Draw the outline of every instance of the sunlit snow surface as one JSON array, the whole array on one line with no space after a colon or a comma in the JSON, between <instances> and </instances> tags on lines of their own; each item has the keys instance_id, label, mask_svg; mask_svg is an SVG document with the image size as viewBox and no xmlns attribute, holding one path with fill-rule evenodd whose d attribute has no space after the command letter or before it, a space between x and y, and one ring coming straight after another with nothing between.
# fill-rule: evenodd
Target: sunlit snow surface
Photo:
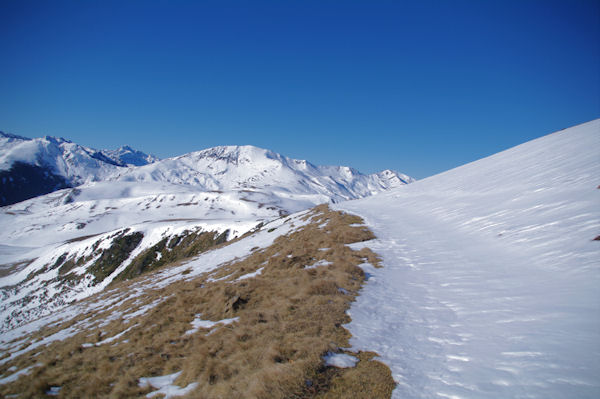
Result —
<instances>
[{"instance_id":1,"label":"sunlit snow surface","mask_svg":"<svg viewBox=\"0 0 600 399\"><path fill-rule=\"evenodd\" d=\"M398 385L393 398L600 398L600 241L592 241L600 232L600 126L598 120L541 138L487 158L375 197L341 204L336 207L361 215L379 239L365 244L383 256L384 269L370 268L368 282L350 311L352 321L349 325L353 349L376 351L389 366Z\"/></svg>"}]
</instances>

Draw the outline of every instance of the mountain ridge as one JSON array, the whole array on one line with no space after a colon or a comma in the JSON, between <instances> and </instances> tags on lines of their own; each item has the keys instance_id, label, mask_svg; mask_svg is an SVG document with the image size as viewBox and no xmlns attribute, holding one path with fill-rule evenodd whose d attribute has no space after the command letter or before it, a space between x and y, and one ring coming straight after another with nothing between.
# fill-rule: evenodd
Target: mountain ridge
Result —
<instances>
[{"instance_id":1,"label":"mountain ridge","mask_svg":"<svg viewBox=\"0 0 600 399\"><path fill-rule=\"evenodd\" d=\"M389 169L378 173L367 175L347 166L317 166L305 160L292 159L272 151L249 145L242 146L219 146L192 152L136 168L121 171L108 179L118 181L157 181L196 186L206 190L227 190L250 189L263 186L276 187L284 191L330 195L336 201L361 198L397 186L415 181L408 176Z\"/></svg>"},{"instance_id":2,"label":"mountain ridge","mask_svg":"<svg viewBox=\"0 0 600 399\"><path fill-rule=\"evenodd\" d=\"M292 159L272 151L250 145L234 146L217 146L165 159L160 159L125 145L115 150L99 150L79 145L67 139L50 136L32 139L16 135L0 132L0 206L8 205L65 188L72 188L96 181L150 181L194 186L201 190L223 190L251 188L257 184L279 187L283 191L298 193L322 194L330 197L333 202L359 198L414 181L408 176L390 169L367 175L347 166L317 166L305 160ZM274 177L270 181L267 175ZM294 187L288 187L291 181Z\"/></svg>"}]
</instances>

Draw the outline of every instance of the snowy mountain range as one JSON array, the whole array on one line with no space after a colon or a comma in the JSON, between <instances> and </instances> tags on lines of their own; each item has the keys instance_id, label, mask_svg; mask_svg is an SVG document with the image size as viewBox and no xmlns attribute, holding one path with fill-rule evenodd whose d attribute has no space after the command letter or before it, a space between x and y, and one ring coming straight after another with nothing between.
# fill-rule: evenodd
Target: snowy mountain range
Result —
<instances>
[{"instance_id":1,"label":"snowy mountain range","mask_svg":"<svg viewBox=\"0 0 600 399\"><path fill-rule=\"evenodd\" d=\"M49 137L33 140L2 134L0 161L4 199L23 192L20 187L40 187L52 192L0 208L0 268L13 271L0 279L3 300L0 304L0 322L15 325L47 313L76 298L81 298L104 289L139 257L150 259L147 251L166 240L192 232L222 235L224 240L239 237L261 223L323 203L332 203L369 196L413 181L410 177L388 170L377 174L365 175L349 167L333 166L316 166L306 161L291 159L270 151L251 146L231 146L217 147L164 160L160 160L125 146L115 151L96 151L65 140ZM124 240L132 240L130 251L99 278L96 269L104 260L98 249L114 251ZM70 262L80 263L66 278L57 270ZM37 185L41 179L27 179L32 173L18 174L23 170L37 172L36 176L56 185ZM159 251L153 251L154 258L145 263L160 264Z\"/></svg>"},{"instance_id":2,"label":"snowy mountain range","mask_svg":"<svg viewBox=\"0 0 600 399\"><path fill-rule=\"evenodd\" d=\"M86 183L103 181L152 182L191 186L200 191L235 190L245 189L259 190L270 186L270 191L296 194L321 195L321 201L336 201L360 198L393 187L411 182L411 177L389 170L370 175L364 175L350 167L332 166L316 166L304 160L291 159L270 151L251 146L226 146L212 148L163 160L125 146L115 150L97 150L82 146L65 139L47 136L42 138L30 139L0 132L0 206L7 205L65 188L77 187Z\"/></svg>"},{"instance_id":3,"label":"snowy mountain range","mask_svg":"<svg viewBox=\"0 0 600 399\"><path fill-rule=\"evenodd\" d=\"M111 181L134 182L159 182L190 186L202 191L221 191L242 190L268 192L284 197L297 195L308 196L321 196L320 202L340 201L365 197L413 181L410 177L390 170L386 170L377 174L365 175L352 168L341 166L316 166L304 160L292 159L270 151L252 146L221 146L187 154L140 167L122 170L107 179Z\"/></svg>"},{"instance_id":4,"label":"snowy mountain range","mask_svg":"<svg viewBox=\"0 0 600 399\"><path fill-rule=\"evenodd\" d=\"M158 161L157 158L132 149L128 146L124 146L116 150L96 150L76 144L66 139L47 136L42 138L31 139L15 135L0 132L0 206L8 205L64 188L73 187L89 182L103 180L121 169L133 166L139 166Z\"/></svg>"}]
</instances>

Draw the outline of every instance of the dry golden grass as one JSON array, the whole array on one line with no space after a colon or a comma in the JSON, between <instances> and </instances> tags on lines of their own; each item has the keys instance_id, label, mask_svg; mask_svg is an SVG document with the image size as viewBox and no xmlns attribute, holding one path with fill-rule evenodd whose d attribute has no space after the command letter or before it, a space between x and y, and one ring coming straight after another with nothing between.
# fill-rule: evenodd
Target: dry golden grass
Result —
<instances>
[{"instance_id":1,"label":"dry golden grass","mask_svg":"<svg viewBox=\"0 0 600 399\"><path fill-rule=\"evenodd\" d=\"M394 385L390 369L384 364L372 359L377 354L370 352L362 352L358 354L360 360L354 368L345 369L343 372L336 375L331 379L328 389L324 390L316 395L316 398L323 399L350 398L360 399L381 398L387 398L391 397Z\"/></svg>"},{"instance_id":2,"label":"dry golden grass","mask_svg":"<svg viewBox=\"0 0 600 399\"><path fill-rule=\"evenodd\" d=\"M352 397L389 398L394 385L389 368L371 359L375 354L360 352L357 367L343 370L323 366L322 356L329 351L339 352L341 347L348 347L349 332L341 326L351 320L345 313L364 282L364 272L357 265L367 261L378 266L378 257L367 248L357 252L344 244L375 238L367 228L357 225L362 221L355 216L329 210L327 206L319 206L305 216L311 223L285 236L278 237L269 248L255 250L245 259L227 264L208 274L189 280L182 279L164 288L148 290L143 297L126 299L118 306L91 314L81 315L65 324L46 329L32 336L33 341L87 319L90 327L68 339L37 348L1 366L0 373L7 375L10 366L20 369L36 364L42 364L15 382L0 387L0 395L21 394L25 397L43 397L51 386L61 386L60 397L78 398L91 397L121 398L142 397L152 389L138 387L139 378L182 372L175 384L182 387L198 381L198 388L189 394L188 398L335 398ZM190 323L199 313L204 321L239 317L237 322L186 334L192 327ZM122 317L107 321L107 317L117 311L125 313L156 301L157 305L145 313L126 320ZM131 287L153 277L152 273L139 279L121 283L104 296L127 294ZM333 263L328 266L306 269L321 259ZM242 280L236 278L263 268L260 275ZM123 335L111 342L102 342L126 330Z\"/></svg>"}]
</instances>

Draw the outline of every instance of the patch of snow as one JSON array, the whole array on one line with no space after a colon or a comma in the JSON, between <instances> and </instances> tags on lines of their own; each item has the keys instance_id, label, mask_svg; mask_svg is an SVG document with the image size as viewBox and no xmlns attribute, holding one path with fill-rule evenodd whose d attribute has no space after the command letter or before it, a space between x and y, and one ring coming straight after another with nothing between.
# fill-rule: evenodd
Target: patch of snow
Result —
<instances>
[{"instance_id":1,"label":"patch of snow","mask_svg":"<svg viewBox=\"0 0 600 399\"><path fill-rule=\"evenodd\" d=\"M0 385L2 385L10 383L16 381L20 376L29 374L33 368L38 367L43 365L39 363L38 363L31 366L27 367L12 374L6 377L0 379Z\"/></svg>"},{"instance_id":2,"label":"patch of snow","mask_svg":"<svg viewBox=\"0 0 600 399\"><path fill-rule=\"evenodd\" d=\"M199 314L195 316L195 319L191 323L193 328L185 332L186 335L190 335L195 333L201 328L207 329L211 329L215 326L219 324L227 325L239 320L239 317L237 317L215 321L205 320L201 319L201 315Z\"/></svg>"},{"instance_id":3,"label":"patch of snow","mask_svg":"<svg viewBox=\"0 0 600 399\"><path fill-rule=\"evenodd\" d=\"M325 366L331 366L341 368L350 368L355 366L359 359L353 356L347 354L343 354L328 352L328 354L323 357L325 361Z\"/></svg>"},{"instance_id":4,"label":"patch of snow","mask_svg":"<svg viewBox=\"0 0 600 399\"><path fill-rule=\"evenodd\" d=\"M167 399L173 397L186 395L197 387L198 383L192 383L183 388L173 384L182 372L177 372L169 375L154 377L140 377L138 386L142 388L152 387L157 389L159 389L146 395L147 398L151 398L158 395L165 395L164 398Z\"/></svg>"},{"instance_id":5,"label":"patch of snow","mask_svg":"<svg viewBox=\"0 0 600 399\"><path fill-rule=\"evenodd\" d=\"M313 264L313 265L303 267L306 269L316 269L317 267L328 266L332 265L334 263L323 259L322 259Z\"/></svg>"},{"instance_id":6,"label":"patch of snow","mask_svg":"<svg viewBox=\"0 0 600 399\"><path fill-rule=\"evenodd\" d=\"M140 316L140 315L144 314L155 307L160 303L164 301L170 297L171 296L168 296L163 298L159 298L149 304L145 305L141 307L137 310L136 311L124 314L123 317L124 320L128 320L134 317Z\"/></svg>"},{"instance_id":7,"label":"patch of snow","mask_svg":"<svg viewBox=\"0 0 600 399\"><path fill-rule=\"evenodd\" d=\"M236 281L240 281L246 279L255 277L261 274L264 267L262 267L253 272L245 274L237 278Z\"/></svg>"},{"instance_id":8,"label":"patch of snow","mask_svg":"<svg viewBox=\"0 0 600 399\"><path fill-rule=\"evenodd\" d=\"M117 340L137 325L132 325L134 326L131 326L125 330L109 338L107 338L95 343L86 343L82 344L82 347L86 348L96 346L101 346L101 345L113 342Z\"/></svg>"},{"instance_id":9,"label":"patch of snow","mask_svg":"<svg viewBox=\"0 0 600 399\"><path fill-rule=\"evenodd\" d=\"M32 343L25 348L11 353L10 356L0 359L0 365L4 364L10 360L39 347L44 346L55 341L61 341L77 334L79 330L73 327L70 327L59 331L38 341Z\"/></svg>"}]
</instances>

